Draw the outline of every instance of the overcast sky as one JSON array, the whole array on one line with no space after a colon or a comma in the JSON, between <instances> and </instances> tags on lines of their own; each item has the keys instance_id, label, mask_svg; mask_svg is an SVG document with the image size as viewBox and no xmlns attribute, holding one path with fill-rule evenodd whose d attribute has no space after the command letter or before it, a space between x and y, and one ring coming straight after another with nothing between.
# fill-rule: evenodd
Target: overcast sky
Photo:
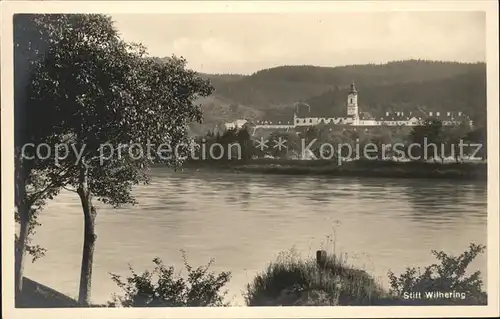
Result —
<instances>
[{"instance_id":1,"label":"overcast sky","mask_svg":"<svg viewBox=\"0 0 500 319\"><path fill-rule=\"evenodd\" d=\"M211 73L235 73L250 74L260 69L283 65L308 65L331 66L372 63L383 63L388 61L414 58L471 62L485 61L485 14L476 12L385 12L381 13L267 14L238 14L112 15L118 29L125 40L143 43L152 55L163 57L173 55L184 56L188 61L188 66L197 71Z\"/></svg>"}]
</instances>

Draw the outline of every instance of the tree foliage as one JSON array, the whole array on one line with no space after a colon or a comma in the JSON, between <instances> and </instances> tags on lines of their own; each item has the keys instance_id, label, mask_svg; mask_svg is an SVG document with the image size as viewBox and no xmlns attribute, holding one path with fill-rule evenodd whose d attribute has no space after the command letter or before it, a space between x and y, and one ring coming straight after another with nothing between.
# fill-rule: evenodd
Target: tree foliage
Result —
<instances>
[{"instance_id":1,"label":"tree foliage","mask_svg":"<svg viewBox=\"0 0 500 319\"><path fill-rule=\"evenodd\" d=\"M82 262L82 271L89 286L92 262L96 210L91 197L116 207L126 203L136 203L130 191L133 185L148 182L147 170L155 161L176 167L182 163L185 154L189 151L191 142L187 135L187 126L191 121L201 121L201 111L195 100L210 94L214 90L209 82L201 78L193 71L186 69L186 61L182 58L173 57L165 61L147 56L145 49L139 45L129 43L121 39L110 17L98 14L52 14L48 15L18 15L18 50L28 62L28 79L19 76L20 105L18 115L19 132L16 145L47 143L53 151L61 141L70 151L54 165L53 157L43 161L44 177L59 186L72 187L78 194L82 203L85 223L84 254ZM167 152L157 153L161 144L167 147ZM42 118L48 120L38 124ZM34 129L29 126L35 121ZM28 165L38 163L38 159Z\"/></svg>"},{"instance_id":2,"label":"tree foliage","mask_svg":"<svg viewBox=\"0 0 500 319\"><path fill-rule=\"evenodd\" d=\"M124 280L119 276L115 274L111 274L113 281L126 293L122 296L115 296L114 301L109 304L112 306L135 307L191 307L214 306L228 306L228 303L224 299L227 293L226 291L221 291L231 278L231 272L222 272L218 274L209 271L209 267L213 264L213 259L205 266L194 268L188 264L186 257L183 255L184 261L184 265L187 271L187 277L176 276L174 267L171 266L167 267L158 257L153 259L155 266L152 271L144 271L141 275L129 266L132 275Z\"/></svg>"},{"instance_id":3,"label":"tree foliage","mask_svg":"<svg viewBox=\"0 0 500 319\"><path fill-rule=\"evenodd\" d=\"M67 181L64 175L65 169L57 166L54 161L53 152L43 159L37 153L35 147L42 144L54 145L63 141L65 137L61 132L53 106L40 103L33 92L35 78L48 49L53 43L52 35L55 28L45 28L39 27L54 20L49 16L16 14L14 18L14 136L15 180L15 219L20 225L19 236L15 235L16 268L16 292L21 292L22 286L23 267L26 252L32 255L34 261L45 254L45 249L37 245L31 245L31 240L35 232L35 227L39 225L37 220L38 214L43 208L46 201L51 199L59 193L60 189ZM24 147L32 144L32 148Z\"/></svg>"},{"instance_id":4,"label":"tree foliage","mask_svg":"<svg viewBox=\"0 0 500 319\"><path fill-rule=\"evenodd\" d=\"M200 160L235 161L245 161L250 159L255 153L252 139L247 127L245 126L240 128L231 128L224 131L215 133L210 131L203 137L197 139L197 150L194 154L194 160Z\"/></svg>"},{"instance_id":5,"label":"tree foliage","mask_svg":"<svg viewBox=\"0 0 500 319\"><path fill-rule=\"evenodd\" d=\"M476 271L471 274L467 274L467 269L471 263L479 254L483 253L486 247L482 245L470 244L469 249L458 256L454 256L433 250L432 253L440 262L440 264L435 264L425 267L423 271L416 268L409 268L402 274L398 277L393 273L389 271L389 277L391 289L390 293L396 296L402 296L404 292L452 292L465 293L468 300L474 304L486 304L487 298L486 293L482 290L483 284L480 271Z\"/></svg>"},{"instance_id":6,"label":"tree foliage","mask_svg":"<svg viewBox=\"0 0 500 319\"><path fill-rule=\"evenodd\" d=\"M408 150L413 158L418 158L422 160L425 160L439 156L440 149L440 145L443 140L443 134L442 130L443 126L441 121L433 119L429 119L424 121L423 125L414 127L410 133L410 142L415 146L419 146ZM426 146L433 144L435 147L432 148L433 153L428 154L429 148Z\"/></svg>"}]
</instances>

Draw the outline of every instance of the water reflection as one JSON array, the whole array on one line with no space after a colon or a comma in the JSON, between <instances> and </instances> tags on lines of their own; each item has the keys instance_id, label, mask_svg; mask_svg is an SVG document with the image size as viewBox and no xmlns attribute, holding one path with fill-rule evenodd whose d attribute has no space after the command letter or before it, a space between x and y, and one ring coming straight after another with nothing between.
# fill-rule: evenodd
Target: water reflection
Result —
<instances>
[{"instance_id":1,"label":"water reflection","mask_svg":"<svg viewBox=\"0 0 500 319\"><path fill-rule=\"evenodd\" d=\"M376 205L391 202L405 203L411 206L410 215L416 220L440 217L445 218L452 216L458 217L464 214L475 214L463 208L469 205L475 205L476 216L486 216L486 185L482 183L457 183L453 181L429 180L336 178L269 175L231 174L224 173L214 174L205 171L199 172L185 171L175 173L172 177L167 170L156 172L155 192L140 194L145 201L157 202L156 206L148 208L153 209L160 207L178 207L190 204L189 196L208 198L220 201L222 197L225 203L230 206L245 210L255 205L255 201L264 202L273 207L278 200L283 207L283 201L297 201L321 209L334 203L338 203L345 199L369 201Z\"/></svg>"},{"instance_id":2,"label":"water reflection","mask_svg":"<svg viewBox=\"0 0 500 319\"><path fill-rule=\"evenodd\" d=\"M465 219L476 217L480 219L487 217L487 210L486 185L481 183L476 183L464 184L448 181L441 181L427 184L421 182L407 183L401 189L412 208L411 213L414 221L421 221L430 223L441 222L448 219L454 219L458 218ZM470 209L471 205L475 209Z\"/></svg>"}]
</instances>

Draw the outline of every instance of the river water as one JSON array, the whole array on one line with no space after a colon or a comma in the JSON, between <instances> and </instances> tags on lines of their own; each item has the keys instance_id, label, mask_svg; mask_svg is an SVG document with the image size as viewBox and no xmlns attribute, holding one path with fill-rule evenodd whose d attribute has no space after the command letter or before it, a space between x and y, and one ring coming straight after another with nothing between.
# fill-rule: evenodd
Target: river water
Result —
<instances>
[{"instance_id":1,"label":"river water","mask_svg":"<svg viewBox=\"0 0 500 319\"><path fill-rule=\"evenodd\" d=\"M151 185L135 187L134 192L139 205L115 209L98 204L97 239L94 259L92 297L93 302L103 303L111 299L111 295L120 291L111 279L109 272L121 275L129 274L128 265L139 271L153 268L152 258L158 256L167 264L183 269L181 249L186 252L189 263L196 266L205 264L214 257L213 271L232 271L232 278L228 286L230 299L234 305L243 305L242 292L248 282L281 252L292 249L303 256L314 256L316 250L321 249L346 254L349 262L366 270L387 287L387 271L400 273L408 266L426 266L436 261L431 252L432 248L459 255L470 243L487 244L487 204L485 183L441 180L365 178L331 178L196 171L173 172L167 169L157 168L152 173L153 179ZM77 194L65 192L49 203L41 215L41 225L33 240L48 250L46 256L32 264L26 264L26 276L76 298L78 292L83 230L83 218ZM486 283L486 256L482 255L471 266L481 270Z\"/></svg>"}]
</instances>

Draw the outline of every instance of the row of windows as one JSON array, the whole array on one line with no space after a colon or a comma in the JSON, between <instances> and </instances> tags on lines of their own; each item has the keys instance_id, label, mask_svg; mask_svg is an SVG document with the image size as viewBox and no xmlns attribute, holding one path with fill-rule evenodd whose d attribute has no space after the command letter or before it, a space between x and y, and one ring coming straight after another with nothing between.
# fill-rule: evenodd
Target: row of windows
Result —
<instances>
[{"instance_id":1,"label":"row of windows","mask_svg":"<svg viewBox=\"0 0 500 319\"><path fill-rule=\"evenodd\" d=\"M441 113L439 112L435 112L434 114L431 110L431 112L429 112L429 116L441 116ZM394 113L398 116L404 116L404 112L396 112ZM449 117L452 116L452 112L447 112L446 115L447 116ZM391 114L390 112L386 112L386 116L389 116ZM458 112L458 116L462 116L462 112ZM410 110L409 115L413 114L412 113Z\"/></svg>"},{"instance_id":2,"label":"row of windows","mask_svg":"<svg viewBox=\"0 0 500 319\"><path fill-rule=\"evenodd\" d=\"M289 121L287 122L283 121L274 122L274 123L271 121L256 121L255 124L258 125L290 125L293 123Z\"/></svg>"},{"instance_id":3,"label":"row of windows","mask_svg":"<svg viewBox=\"0 0 500 319\"><path fill-rule=\"evenodd\" d=\"M409 123L417 123L418 121L419 120L409 121L387 121L382 120L378 121L374 120L367 120L364 122L373 122L374 125L382 124L393 125L403 125ZM339 124L343 124L347 122L345 119L333 119L325 121L324 119L317 121L322 124L333 122L337 122ZM313 123L313 119L296 119L296 124L304 124L308 123L311 124Z\"/></svg>"},{"instance_id":4,"label":"row of windows","mask_svg":"<svg viewBox=\"0 0 500 319\"><path fill-rule=\"evenodd\" d=\"M337 121L340 123L344 123L345 120L343 119L331 119L324 121L326 120L322 119L318 122L321 123L327 123ZM297 124L302 123L313 123L313 119L296 119L296 122Z\"/></svg>"}]
</instances>

